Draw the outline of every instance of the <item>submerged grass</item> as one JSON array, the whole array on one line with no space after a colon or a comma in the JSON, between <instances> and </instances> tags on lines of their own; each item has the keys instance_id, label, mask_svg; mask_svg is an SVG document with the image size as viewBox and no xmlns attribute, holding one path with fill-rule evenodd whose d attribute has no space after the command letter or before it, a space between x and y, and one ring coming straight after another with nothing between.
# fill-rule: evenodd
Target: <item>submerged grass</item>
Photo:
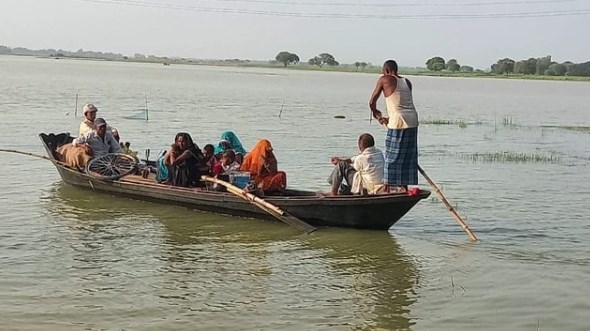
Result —
<instances>
[{"instance_id":1,"label":"submerged grass","mask_svg":"<svg viewBox=\"0 0 590 331\"><path fill-rule=\"evenodd\" d=\"M463 158L474 162L487 162L510 163L556 163L560 162L560 158L556 156L552 155L533 153L500 152L493 153L478 153L462 155Z\"/></svg>"},{"instance_id":2,"label":"submerged grass","mask_svg":"<svg viewBox=\"0 0 590 331\"><path fill-rule=\"evenodd\" d=\"M590 134L590 126L542 126L542 128L550 128L567 130L584 133L586 133Z\"/></svg>"},{"instance_id":3,"label":"submerged grass","mask_svg":"<svg viewBox=\"0 0 590 331\"><path fill-rule=\"evenodd\" d=\"M428 118L424 120L420 120L420 124L439 125L457 125L461 128L466 128L468 124L469 125L482 125L483 123L482 121L478 120L471 122L469 122L463 119L457 119L453 120L449 119L444 119Z\"/></svg>"}]
</instances>

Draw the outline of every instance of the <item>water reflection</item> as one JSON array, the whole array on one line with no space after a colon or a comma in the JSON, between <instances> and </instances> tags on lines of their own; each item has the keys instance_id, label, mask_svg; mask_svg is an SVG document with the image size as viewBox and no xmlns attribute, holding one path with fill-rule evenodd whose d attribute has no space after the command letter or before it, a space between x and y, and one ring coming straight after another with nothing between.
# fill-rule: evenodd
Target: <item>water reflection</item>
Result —
<instances>
[{"instance_id":1,"label":"water reflection","mask_svg":"<svg viewBox=\"0 0 590 331\"><path fill-rule=\"evenodd\" d=\"M337 328L407 330L414 324L408 314L416 300L415 289L418 285L419 275L417 265L388 233L338 229L323 229L310 236L304 235L280 223L234 218L109 196L60 184L44 198L49 215L63 230L58 240L71 247L74 293L117 294L130 304L142 299L147 311L167 311L168 317L182 320L197 317L205 321L203 327L303 329L312 327ZM87 297L95 306L104 306L105 302ZM165 307L175 307L173 313Z\"/></svg>"}]
</instances>

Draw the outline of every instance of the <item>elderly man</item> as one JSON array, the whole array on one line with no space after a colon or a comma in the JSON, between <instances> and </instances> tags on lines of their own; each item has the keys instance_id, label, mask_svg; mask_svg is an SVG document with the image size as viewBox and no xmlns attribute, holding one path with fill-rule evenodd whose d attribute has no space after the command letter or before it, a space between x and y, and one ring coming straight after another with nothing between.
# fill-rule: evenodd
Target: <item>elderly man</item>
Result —
<instances>
[{"instance_id":1,"label":"elderly man","mask_svg":"<svg viewBox=\"0 0 590 331\"><path fill-rule=\"evenodd\" d=\"M84 119L80 125L79 132L79 136L81 137L95 129L95 125L94 122L96 118L98 109L92 104L88 103L83 106L83 111ZM107 126L107 130L111 132L117 142L119 141L119 134L117 129L109 126Z\"/></svg>"},{"instance_id":2,"label":"elderly man","mask_svg":"<svg viewBox=\"0 0 590 331\"><path fill-rule=\"evenodd\" d=\"M106 121L102 118L96 118L93 122L95 129L87 133L83 136L73 140L72 144L74 147L83 146L88 154L92 155L93 158L99 157L111 153L123 153L123 152L119 144L115 139L112 134L107 128L108 127Z\"/></svg>"},{"instance_id":3,"label":"elderly man","mask_svg":"<svg viewBox=\"0 0 590 331\"><path fill-rule=\"evenodd\" d=\"M331 162L336 166L328 180L331 185L331 195L346 194L361 194L365 192L369 194L376 194L383 188L384 160L382 151L374 147L375 143L373 136L367 133L363 133L358 140L358 147L361 152L359 155L348 158L332 157Z\"/></svg>"}]
</instances>

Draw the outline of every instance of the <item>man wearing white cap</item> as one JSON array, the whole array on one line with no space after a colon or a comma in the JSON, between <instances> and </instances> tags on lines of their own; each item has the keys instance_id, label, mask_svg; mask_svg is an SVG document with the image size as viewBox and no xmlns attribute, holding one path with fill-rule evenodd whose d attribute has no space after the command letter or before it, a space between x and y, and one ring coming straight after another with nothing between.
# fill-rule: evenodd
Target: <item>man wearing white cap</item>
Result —
<instances>
[{"instance_id":1,"label":"man wearing white cap","mask_svg":"<svg viewBox=\"0 0 590 331\"><path fill-rule=\"evenodd\" d=\"M73 147L84 146L88 154L92 155L93 158L99 157L111 153L123 153L123 152L119 144L112 135L111 131L107 129L107 122L102 118L96 118L93 122L95 129L78 138L74 139L72 143Z\"/></svg>"},{"instance_id":2,"label":"man wearing white cap","mask_svg":"<svg viewBox=\"0 0 590 331\"><path fill-rule=\"evenodd\" d=\"M97 113L98 109L92 104L88 103L83 106L83 111L84 119L80 125L79 132L79 136L81 137L95 129L95 125L94 123ZM119 137L118 129L108 126L107 125L107 130L111 132L117 141Z\"/></svg>"}]
</instances>

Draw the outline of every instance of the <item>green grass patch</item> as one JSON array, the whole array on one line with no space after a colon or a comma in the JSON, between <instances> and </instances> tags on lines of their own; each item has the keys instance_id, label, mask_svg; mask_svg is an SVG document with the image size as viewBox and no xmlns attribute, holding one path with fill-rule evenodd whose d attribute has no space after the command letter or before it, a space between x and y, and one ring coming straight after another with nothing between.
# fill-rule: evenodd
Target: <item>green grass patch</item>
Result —
<instances>
[{"instance_id":1,"label":"green grass patch","mask_svg":"<svg viewBox=\"0 0 590 331\"><path fill-rule=\"evenodd\" d=\"M465 128L469 125L482 125L483 123L484 122L478 120L474 121L467 121L463 119L457 119L453 120L449 119L444 119L429 118L425 119L421 119L419 122L420 124L435 125L457 125L461 128Z\"/></svg>"},{"instance_id":2,"label":"green grass patch","mask_svg":"<svg viewBox=\"0 0 590 331\"><path fill-rule=\"evenodd\" d=\"M542 126L542 128L547 128L560 129L578 132L590 134L590 126Z\"/></svg>"},{"instance_id":3,"label":"green grass patch","mask_svg":"<svg viewBox=\"0 0 590 331\"><path fill-rule=\"evenodd\" d=\"M463 154L462 157L467 160L475 162L487 162L510 163L556 163L560 162L560 158L553 155L542 154L536 153L527 153L505 152L497 152L493 153L485 153Z\"/></svg>"}]
</instances>

